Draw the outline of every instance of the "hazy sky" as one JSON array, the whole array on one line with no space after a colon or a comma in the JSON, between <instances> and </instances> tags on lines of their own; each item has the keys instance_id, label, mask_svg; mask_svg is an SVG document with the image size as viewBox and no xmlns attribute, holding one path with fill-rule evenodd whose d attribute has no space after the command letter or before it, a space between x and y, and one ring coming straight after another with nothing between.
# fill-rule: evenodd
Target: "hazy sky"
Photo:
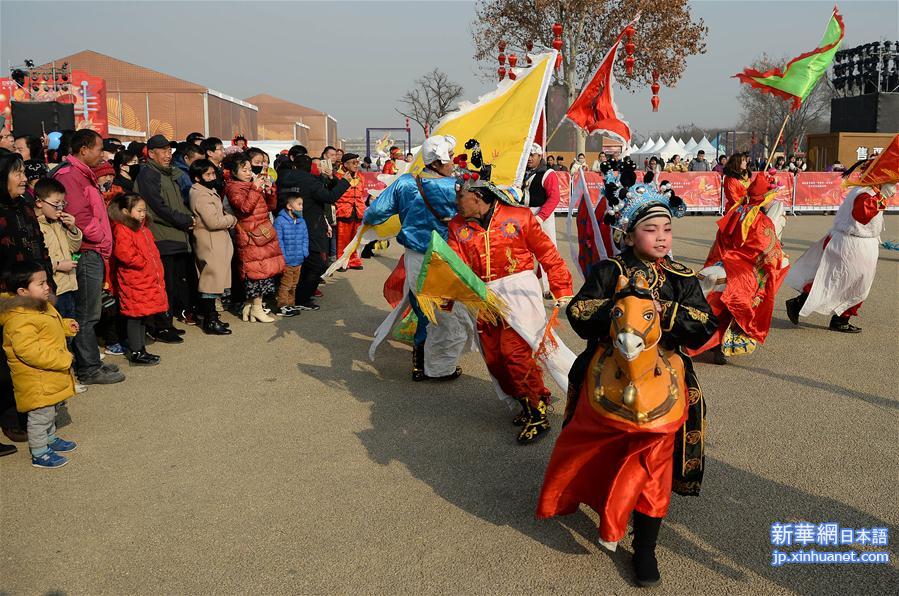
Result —
<instances>
[{"instance_id":1,"label":"hazy sky","mask_svg":"<svg viewBox=\"0 0 899 596\"><path fill-rule=\"evenodd\" d=\"M137 2L57 2L0 0L0 73L8 76L8 65L20 64L28 57L40 64L87 48L201 84L241 99L264 92L328 112L338 119L340 137L361 137L366 126L402 126L403 120L393 109L415 78L437 66L465 88L465 99L474 99L495 84L480 78L469 28L475 11L473 2L387 2L378 0L350 2L153 1ZM693 0L693 11L708 25L707 54L688 58L686 74L674 89L662 88L660 113L652 114L649 89L635 94L619 91L615 101L638 135L693 122L701 128L736 124L739 108L734 100L740 85L731 77L764 51L773 56L794 55L814 48L822 35L834 1ZM846 26L845 48L879 39L899 39L899 1L842 0L839 4Z\"/></svg>"}]
</instances>

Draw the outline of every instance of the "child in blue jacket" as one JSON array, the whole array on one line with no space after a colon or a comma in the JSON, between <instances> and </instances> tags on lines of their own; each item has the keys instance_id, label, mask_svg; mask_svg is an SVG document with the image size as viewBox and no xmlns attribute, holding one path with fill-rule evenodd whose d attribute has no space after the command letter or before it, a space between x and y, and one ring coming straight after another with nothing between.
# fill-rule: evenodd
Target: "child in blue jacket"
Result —
<instances>
[{"instance_id":1,"label":"child in blue jacket","mask_svg":"<svg viewBox=\"0 0 899 596\"><path fill-rule=\"evenodd\" d=\"M301 310L295 306L295 293L300 277L301 267L305 259L309 254L309 238L307 226L303 217L303 199L298 193L289 193L285 196L286 205L275 219L274 225L284 258L286 262L286 267L282 275L277 295L278 316L289 317L300 314Z\"/></svg>"}]
</instances>

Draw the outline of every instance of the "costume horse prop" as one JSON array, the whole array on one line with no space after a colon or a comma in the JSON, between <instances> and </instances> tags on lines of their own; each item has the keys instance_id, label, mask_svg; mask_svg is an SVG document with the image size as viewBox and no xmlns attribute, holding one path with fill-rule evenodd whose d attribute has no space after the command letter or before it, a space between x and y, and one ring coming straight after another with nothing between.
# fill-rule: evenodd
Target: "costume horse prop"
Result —
<instances>
[{"instance_id":1,"label":"costume horse prop","mask_svg":"<svg viewBox=\"0 0 899 596\"><path fill-rule=\"evenodd\" d=\"M592 360L586 381L592 407L600 415L641 430L651 430L681 420L684 416L687 403L683 361L676 352L663 349L659 344L662 333L660 314L645 277L639 274L631 279L619 276L611 312L610 343L606 349L597 351Z\"/></svg>"}]
</instances>

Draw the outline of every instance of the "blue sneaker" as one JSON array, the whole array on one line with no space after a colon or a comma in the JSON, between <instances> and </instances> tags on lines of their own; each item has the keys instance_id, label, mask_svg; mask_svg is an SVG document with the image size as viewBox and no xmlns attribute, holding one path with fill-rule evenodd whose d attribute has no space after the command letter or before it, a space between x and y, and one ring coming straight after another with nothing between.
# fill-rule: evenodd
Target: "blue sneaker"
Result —
<instances>
[{"instance_id":1,"label":"blue sneaker","mask_svg":"<svg viewBox=\"0 0 899 596\"><path fill-rule=\"evenodd\" d=\"M61 438L57 437L54 441L48 444L48 446L51 450L55 452L60 453L70 452L75 450L77 446L75 442L67 441Z\"/></svg>"},{"instance_id":2,"label":"blue sneaker","mask_svg":"<svg viewBox=\"0 0 899 596\"><path fill-rule=\"evenodd\" d=\"M32 466L37 468L52 469L62 467L68 463L68 459L63 456L57 454L51 449L40 456L32 456Z\"/></svg>"},{"instance_id":3,"label":"blue sneaker","mask_svg":"<svg viewBox=\"0 0 899 596\"><path fill-rule=\"evenodd\" d=\"M121 355L125 355L125 349L120 342L115 344L107 345L104 350L104 353L110 355L115 355L119 356Z\"/></svg>"}]
</instances>

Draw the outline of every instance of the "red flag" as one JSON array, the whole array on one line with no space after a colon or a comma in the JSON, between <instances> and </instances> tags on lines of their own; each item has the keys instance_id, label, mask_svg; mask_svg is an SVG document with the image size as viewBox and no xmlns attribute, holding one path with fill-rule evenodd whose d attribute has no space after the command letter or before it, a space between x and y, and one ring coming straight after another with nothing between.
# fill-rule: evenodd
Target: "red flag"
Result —
<instances>
[{"instance_id":1,"label":"red flag","mask_svg":"<svg viewBox=\"0 0 899 596\"><path fill-rule=\"evenodd\" d=\"M614 102L613 87L615 81L613 67L619 45L624 34L623 29L600 64L592 78L569 108L563 120L567 120L589 134L603 134L628 143L632 137L628 123L622 119ZM639 14L630 24L638 22Z\"/></svg>"}]
</instances>

